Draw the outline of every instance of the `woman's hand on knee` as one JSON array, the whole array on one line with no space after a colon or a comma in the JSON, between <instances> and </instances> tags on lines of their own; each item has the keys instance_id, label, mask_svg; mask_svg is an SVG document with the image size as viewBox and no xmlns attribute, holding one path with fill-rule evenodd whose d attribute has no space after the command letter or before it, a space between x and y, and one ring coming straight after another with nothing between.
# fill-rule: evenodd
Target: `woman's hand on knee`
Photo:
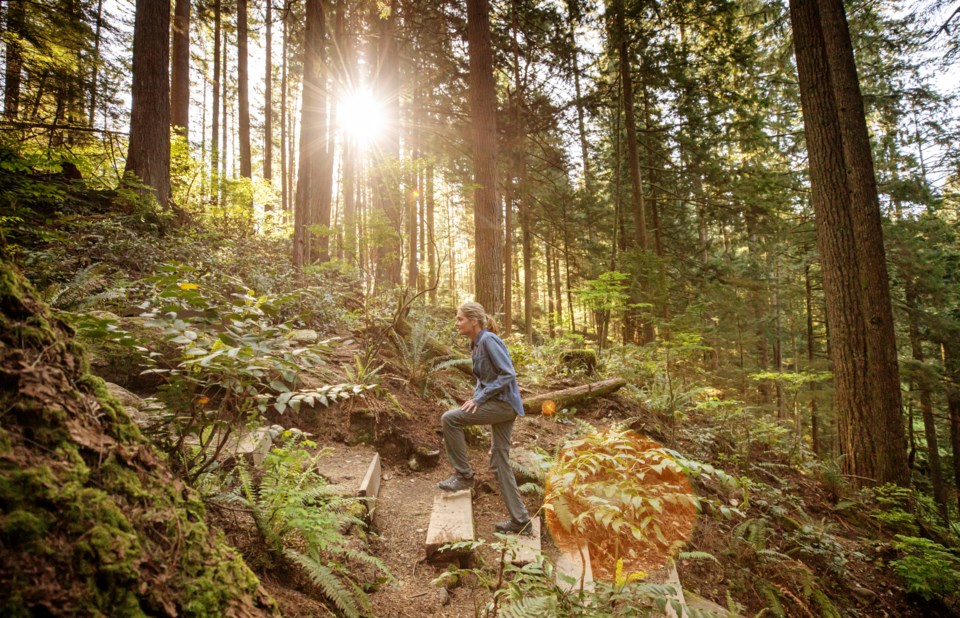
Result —
<instances>
[{"instance_id":1,"label":"woman's hand on knee","mask_svg":"<svg viewBox=\"0 0 960 618\"><path fill-rule=\"evenodd\" d=\"M477 403L472 399L465 401L461 408L465 411L469 413L474 413L477 409L479 407Z\"/></svg>"}]
</instances>

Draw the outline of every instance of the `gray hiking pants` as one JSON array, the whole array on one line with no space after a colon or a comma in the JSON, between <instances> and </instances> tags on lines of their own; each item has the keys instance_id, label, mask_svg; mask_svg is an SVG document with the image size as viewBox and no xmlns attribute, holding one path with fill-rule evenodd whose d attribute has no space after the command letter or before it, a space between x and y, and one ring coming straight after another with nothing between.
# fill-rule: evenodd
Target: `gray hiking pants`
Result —
<instances>
[{"instance_id":1,"label":"gray hiking pants","mask_svg":"<svg viewBox=\"0 0 960 618\"><path fill-rule=\"evenodd\" d=\"M441 417L442 427L447 456L457 473L466 478L472 478L474 474L467 457L467 450L463 428L467 426L482 425L491 425L492 445L490 464L497 478L502 498L513 521L519 523L529 522L529 515L518 490L516 479L509 463L509 454L513 424L518 415L507 402L491 399L471 413L459 408L446 411Z\"/></svg>"}]
</instances>

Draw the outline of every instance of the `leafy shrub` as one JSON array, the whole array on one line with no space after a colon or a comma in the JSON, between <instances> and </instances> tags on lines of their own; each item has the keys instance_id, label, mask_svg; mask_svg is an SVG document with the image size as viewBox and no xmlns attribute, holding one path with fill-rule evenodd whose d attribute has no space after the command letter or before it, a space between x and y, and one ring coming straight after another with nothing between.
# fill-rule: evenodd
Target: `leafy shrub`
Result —
<instances>
[{"instance_id":1,"label":"leafy shrub","mask_svg":"<svg viewBox=\"0 0 960 618\"><path fill-rule=\"evenodd\" d=\"M209 466L230 438L232 432L246 425L256 425L270 407L282 414L288 407L296 409L302 404L325 406L366 391L365 385L342 384L304 390L298 390L298 375L300 371L322 364L330 349L329 340L306 346L291 345L287 338L295 324L283 319L284 310L297 299L291 294L263 294L258 296L239 284L226 294L211 279L188 267L165 266L150 281L156 293L144 304L146 325L159 331L174 356L164 359L168 365L147 370L165 379L157 395L168 407L165 431L156 437L177 455L182 466L194 479ZM161 353L154 349L149 352L154 358Z\"/></svg>"},{"instance_id":2,"label":"leafy shrub","mask_svg":"<svg viewBox=\"0 0 960 618\"><path fill-rule=\"evenodd\" d=\"M691 533L698 503L682 468L666 450L630 431L609 430L590 434L566 444L547 476L545 506L548 524L559 545L588 542L595 573L612 574L615 564L621 559L631 566L662 555L678 541L685 541Z\"/></svg>"},{"instance_id":3,"label":"leafy shrub","mask_svg":"<svg viewBox=\"0 0 960 618\"><path fill-rule=\"evenodd\" d=\"M906 580L908 590L928 600L939 599L960 594L960 556L955 552L929 539L911 536L896 535L898 541L893 544L894 548L904 554L902 558L891 561L890 565L896 573Z\"/></svg>"}]
</instances>

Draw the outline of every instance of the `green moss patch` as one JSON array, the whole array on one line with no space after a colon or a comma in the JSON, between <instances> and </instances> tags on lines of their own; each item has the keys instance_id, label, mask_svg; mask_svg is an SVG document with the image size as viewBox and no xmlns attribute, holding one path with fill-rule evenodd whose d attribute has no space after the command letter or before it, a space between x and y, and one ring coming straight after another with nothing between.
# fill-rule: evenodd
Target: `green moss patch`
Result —
<instances>
[{"instance_id":1,"label":"green moss patch","mask_svg":"<svg viewBox=\"0 0 960 618\"><path fill-rule=\"evenodd\" d=\"M203 503L169 471L101 381L87 374L82 349L71 341L69 329L49 316L18 273L6 263L0 263L0 408L7 410L0 422L0 616L24 616L66 611L73 615L111 616L174 615L182 616L273 615L277 610L239 554L205 526Z\"/></svg>"}]
</instances>

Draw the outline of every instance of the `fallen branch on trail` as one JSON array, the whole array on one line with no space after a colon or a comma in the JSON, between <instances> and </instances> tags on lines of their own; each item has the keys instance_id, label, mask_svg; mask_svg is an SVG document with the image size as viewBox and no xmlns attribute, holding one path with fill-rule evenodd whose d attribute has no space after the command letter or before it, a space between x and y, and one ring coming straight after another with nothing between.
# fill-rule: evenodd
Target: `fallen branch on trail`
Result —
<instances>
[{"instance_id":1,"label":"fallen branch on trail","mask_svg":"<svg viewBox=\"0 0 960 618\"><path fill-rule=\"evenodd\" d=\"M542 394L522 400L523 406L526 413L540 413L542 404L546 401L554 401L558 410L571 405L609 394L614 392L626 385L626 380L622 378L614 378L580 386Z\"/></svg>"}]
</instances>

